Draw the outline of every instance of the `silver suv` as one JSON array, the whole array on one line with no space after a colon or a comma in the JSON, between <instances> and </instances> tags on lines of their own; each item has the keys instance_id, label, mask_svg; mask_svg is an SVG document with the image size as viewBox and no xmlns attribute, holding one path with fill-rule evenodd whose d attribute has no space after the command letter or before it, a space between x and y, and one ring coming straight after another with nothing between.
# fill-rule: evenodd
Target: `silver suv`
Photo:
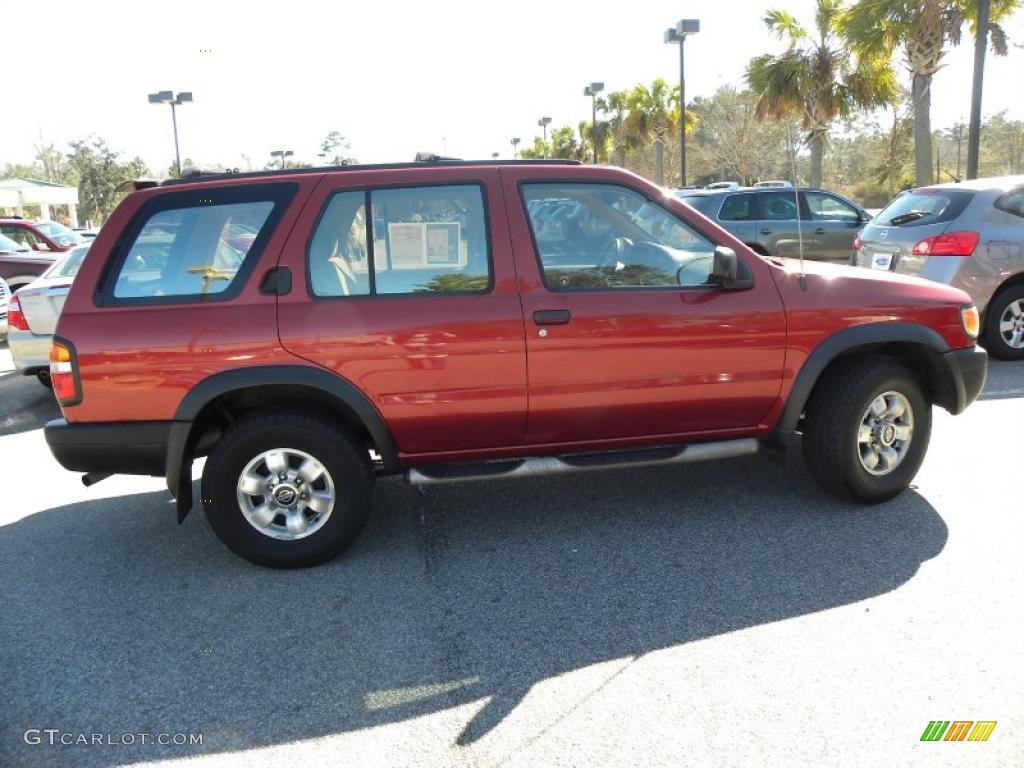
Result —
<instances>
[{"instance_id":1,"label":"silver suv","mask_svg":"<svg viewBox=\"0 0 1024 768\"><path fill-rule=\"evenodd\" d=\"M1024 176L1011 176L937 185L908 191L891 201L861 233L854 245L851 262L859 266L919 276L960 288L969 293L982 314L983 339L990 355L1005 359L1024 359Z\"/></svg>"},{"instance_id":2,"label":"silver suv","mask_svg":"<svg viewBox=\"0 0 1024 768\"><path fill-rule=\"evenodd\" d=\"M774 189L696 190L679 190L674 192L681 200L710 218L754 250L764 255L791 257L799 257L801 237L803 242L803 255L808 258L847 263L854 238L870 217L864 209L840 195L820 189L795 189L791 187ZM797 218L798 200L800 212L799 228Z\"/></svg>"}]
</instances>

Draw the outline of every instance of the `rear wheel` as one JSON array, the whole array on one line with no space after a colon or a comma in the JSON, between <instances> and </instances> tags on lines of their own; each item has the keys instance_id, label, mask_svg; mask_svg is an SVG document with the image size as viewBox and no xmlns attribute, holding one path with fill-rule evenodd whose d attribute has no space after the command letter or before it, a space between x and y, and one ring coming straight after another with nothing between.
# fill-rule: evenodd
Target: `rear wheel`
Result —
<instances>
[{"instance_id":1,"label":"rear wheel","mask_svg":"<svg viewBox=\"0 0 1024 768\"><path fill-rule=\"evenodd\" d=\"M985 334L986 349L993 357L1010 360L1024 359L1024 285L1016 285L1003 290L992 299L986 311Z\"/></svg>"},{"instance_id":2,"label":"rear wheel","mask_svg":"<svg viewBox=\"0 0 1024 768\"><path fill-rule=\"evenodd\" d=\"M816 387L808 404L804 426L804 456L811 474L824 489L841 498L878 502L891 498L906 488L918 471L926 453L931 427L931 405L915 373L900 362L888 357L875 357L837 366L828 371Z\"/></svg>"},{"instance_id":3,"label":"rear wheel","mask_svg":"<svg viewBox=\"0 0 1024 768\"><path fill-rule=\"evenodd\" d=\"M270 567L289 568L312 566L336 557L353 543L367 523L372 493L372 472L367 451L346 434L303 413L274 411L246 417L225 433L208 458L202 477L203 506L211 526L223 543L247 560Z\"/></svg>"}]
</instances>

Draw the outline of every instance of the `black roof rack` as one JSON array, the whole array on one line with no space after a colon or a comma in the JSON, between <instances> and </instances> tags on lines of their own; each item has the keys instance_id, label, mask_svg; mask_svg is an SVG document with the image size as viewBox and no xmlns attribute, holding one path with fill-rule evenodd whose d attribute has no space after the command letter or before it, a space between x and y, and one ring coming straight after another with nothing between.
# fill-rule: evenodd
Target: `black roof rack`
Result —
<instances>
[{"instance_id":1,"label":"black roof rack","mask_svg":"<svg viewBox=\"0 0 1024 768\"><path fill-rule=\"evenodd\" d=\"M179 178L170 178L161 182L161 186L210 181L232 178L257 178L315 173L328 173L367 170L405 169L442 166L493 165L507 166L524 165L581 165L580 161L574 160L547 159L529 160L464 160L452 158L446 158L428 153L418 153L417 158L423 155L425 159L409 162L370 164L352 164L336 166L321 166L306 168L265 170L245 172L235 170L213 169L189 169L190 175Z\"/></svg>"}]
</instances>

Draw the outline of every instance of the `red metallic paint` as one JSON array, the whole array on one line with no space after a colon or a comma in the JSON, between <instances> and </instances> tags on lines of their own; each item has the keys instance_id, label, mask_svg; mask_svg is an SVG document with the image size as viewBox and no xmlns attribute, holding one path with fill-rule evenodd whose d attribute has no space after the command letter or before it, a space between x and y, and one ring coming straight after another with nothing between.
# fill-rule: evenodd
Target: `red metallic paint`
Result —
<instances>
[{"instance_id":1,"label":"red metallic paint","mask_svg":"<svg viewBox=\"0 0 1024 768\"><path fill-rule=\"evenodd\" d=\"M76 346L83 390L82 404L63 409L70 423L170 419L185 394L200 381L221 371L275 363L303 364L332 370L365 392L386 420L404 460L418 463L643 446L688 440L767 434L777 419L797 373L811 351L832 332L863 323L908 322L932 327L954 348L972 346L960 326L958 305L969 300L961 291L921 280L808 262L802 289L795 266L756 255L728 233L659 188L621 169L600 167L502 166L481 164L279 176L300 188L238 298L205 304L94 308L92 293L107 253L135 210L160 188L133 193L120 205L95 241L68 298L56 332ZM487 295L310 299L305 283L305 255L308 236L327 197L336 190L460 182L485 184L495 281ZM569 294L548 291L542 283L516 183L525 179L622 183L649 196L720 244L731 246L754 274L754 288L738 292L678 289ZM260 277L279 261L294 272L292 293L279 298L258 292ZM541 338L532 320L533 310L565 308L573 314L569 325L548 327L548 338ZM217 183L252 184L250 178Z\"/></svg>"}]
</instances>

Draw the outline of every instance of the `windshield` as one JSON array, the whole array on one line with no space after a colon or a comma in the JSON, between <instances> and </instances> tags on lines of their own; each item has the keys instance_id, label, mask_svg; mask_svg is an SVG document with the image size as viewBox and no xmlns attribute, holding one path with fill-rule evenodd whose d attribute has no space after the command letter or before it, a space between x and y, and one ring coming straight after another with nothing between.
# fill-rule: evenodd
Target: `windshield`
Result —
<instances>
[{"instance_id":1,"label":"windshield","mask_svg":"<svg viewBox=\"0 0 1024 768\"><path fill-rule=\"evenodd\" d=\"M90 246L86 245L72 249L65 257L57 262L45 273L44 277L63 277L72 278L76 276L79 269Z\"/></svg>"},{"instance_id":2,"label":"windshield","mask_svg":"<svg viewBox=\"0 0 1024 768\"><path fill-rule=\"evenodd\" d=\"M38 230L59 245L64 246L78 244L85 241L79 234L68 228L56 222L50 221L36 222L35 226Z\"/></svg>"},{"instance_id":3,"label":"windshield","mask_svg":"<svg viewBox=\"0 0 1024 768\"><path fill-rule=\"evenodd\" d=\"M6 236L0 234L0 253L26 252L30 250L28 246L17 242Z\"/></svg>"},{"instance_id":4,"label":"windshield","mask_svg":"<svg viewBox=\"0 0 1024 768\"><path fill-rule=\"evenodd\" d=\"M874 219L873 224L892 227L919 226L948 222L960 215L972 198L974 192L941 188L943 189L920 189L910 191L896 198Z\"/></svg>"}]
</instances>

